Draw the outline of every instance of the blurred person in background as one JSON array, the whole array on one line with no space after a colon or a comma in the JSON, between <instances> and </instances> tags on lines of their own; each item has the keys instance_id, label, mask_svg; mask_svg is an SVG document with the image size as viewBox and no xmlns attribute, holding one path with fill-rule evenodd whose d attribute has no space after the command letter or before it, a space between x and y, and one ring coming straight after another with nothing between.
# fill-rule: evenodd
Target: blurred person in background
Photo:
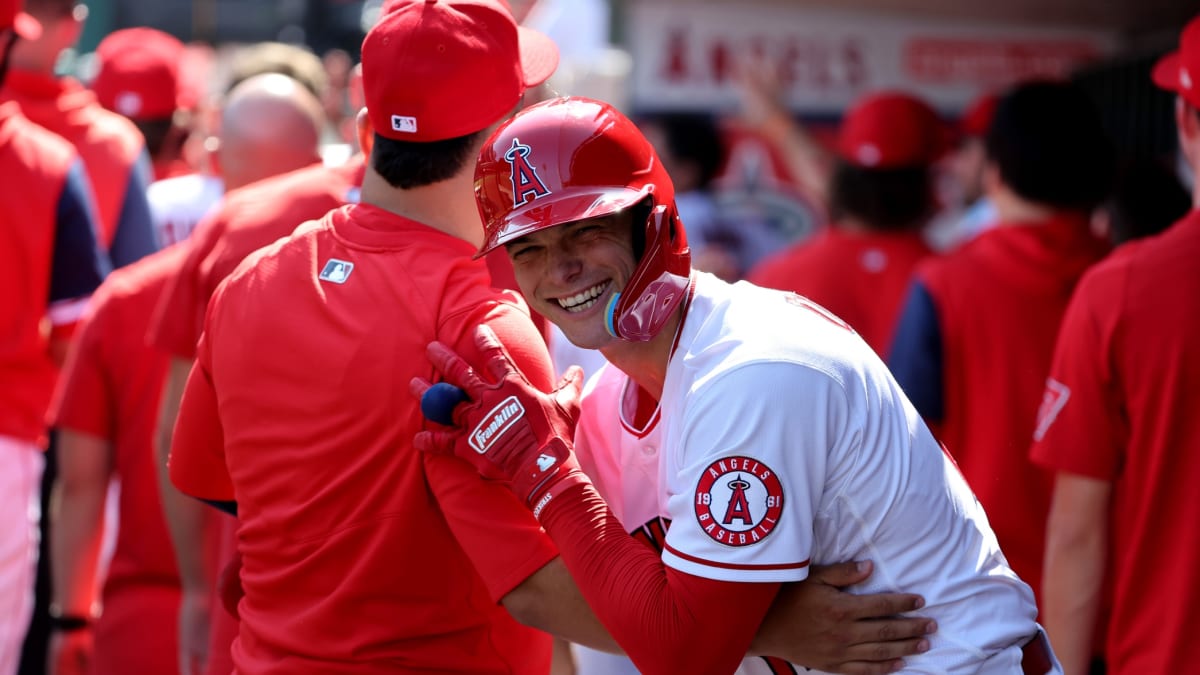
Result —
<instances>
[{"instance_id":1,"label":"blurred person in background","mask_svg":"<svg viewBox=\"0 0 1200 675\"><path fill-rule=\"evenodd\" d=\"M1092 646L1101 642L1108 674L1117 675L1196 672L1194 629L1200 622L1200 502L1194 493L1200 474L1200 322L1200 179L1200 16L1185 25L1178 48L1158 61L1151 74L1156 85L1175 94L1174 119L1181 158L1192 168L1191 209L1164 232L1124 243L1082 278L1063 320L1041 403L1030 455L1036 464L1055 473L1047 532L1042 593L1046 626L1067 675L1087 674ZM1111 596L1111 612L1106 624L1101 615Z\"/></svg>"},{"instance_id":2,"label":"blurred person in background","mask_svg":"<svg viewBox=\"0 0 1200 675\"><path fill-rule=\"evenodd\" d=\"M886 354L914 266L932 252L925 239L925 229L936 209L932 168L944 149L942 122L930 106L911 94L897 91L877 91L864 96L849 110L840 128L826 194L829 223L817 234L761 262L747 277L753 284L797 292L824 307L849 324L881 357Z\"/></svg>"},{"instance_id":3,"label":"blurred person in background","mask_svg":"<svg viewBox=\"0 0 1200 675\"><path fill-rule=\"evenodd\" d=\"M895 333L888 363L905 392L951 454L984 507L1004 553L1014 570L1039 592L1052 476L1032 464L1026 454L1061 318L1081 274L1110 250L1107 241L1092 234L1090 214L1109 195L1116 155L1094 103L1077 86L1064 82L1038 81L1019 85L1000 98L986 141L985 192L999 214L997 223L948 255L919 264Z\"/></svg>"},{"instance_id":4,"label":"blurred person in background","mask_svg":"<svg viewBox=\"0 0 1200 675\"><path fill-rule=\"evenodd\" d=\"M180 667L178 630L182 587L163 516L153 445L160 398L170 356L144 342L161 291L184 261L186 248L175 247L114 276L98 295L97 304L61 382L56 415L63 461L55 492L57 504L51 563L54 574L55 603L74 612L99 605L104 609L93 629L52 637L49 661L58 673L86 673L89 664L99 672L176 672ZM229 94L223 109L221 163L237 168L229 174L235 186L317 163L318 134L324 122L318 100L303 86L286 75L267 73L242 80ZM111 477L121 481L117 542L108 576L101 576L98 557L106 488ZM207 569L206 579L215 577L217 561L194 561ZM225 526L213 513L205 530ZM215 637L230 630L203 631ZM138 650L132 646L143 641L150 646Z\"/></svg>"},{"instance_id":5,"label":"blurred person in background","mask_svg":"<svg viewBox=\"0 0 1200 675\"><path fill-rule=\"evenodd\" d=\"M996 223L995 209L984 193L983 177L987 159L985 140L999 96L992 92L985 92L970 103L958 121L954 135L954 146L937 165L938 199L941 203L941 211L933 220L928 229L928 235L932 245L939 250L951 250Z\"/></svg>"},{"instance_id":6,"label":"blurred person in background","mask_svg":"<svg viewBox=\"0 0 1200 675\"><path fill-rule=\"evenodd\" d=\"M0 100L18 102L25 117L74 144L86 166L92 185L92 198L101 228L101 241L116 268L131 263L159 247L152 228L146 193L152 175L145 140L135 125L126 118L103 108L94 94L73 78L55 75L55 67L61 54L78 42L87 14L87 7L72 0L27 0L26 8L44 27L37 40L19 40L12 49L9 73L0 92Z\"/></svg>"},{"instance_id":7,"label":"blurred person in background","mask_svg":"<svg viewBox=\"0 0 1200 675\"><path fill-rule=\"evenodd\" d=\"M200 218L223 193L222 180L204 167L199 170L185 157L185 146L195 130L196 113L203 94L194 90L180 71L186 48L177 38L147 26L114 31L101 41L96 51L98 70L90 85L102 106L130 118L143 134L155 169L155 178L147 190L151 219L159 246L166 246L184 240Z\"/></svg>"},{"instance_id":8,"label":"blurred person in background","mask_svg":"<svg viewBox=\"0 0 1200 675\"><path fill-rule=\"evenodd\" d=\"M179 75L185 45L172 35L150 27L135 27L115 31L104 38L96 48L96 74L89 84L101 105L130 119L142 133L154 168L154 180L191 173L195 170L183 159L183 146L191 130L191 114L198 101L198 93L185 90Z\"/></svg>"},{"instance_id":9,"label":"blurred person in background","mask_svg":"<svg viewBox=\"0 0 1200 675\"><path fill-rule=\"evenodd\" d=\"M8 258L0 273L5 331L0 338L0 520L5 524L0 529L0 675L16 673L35 604L36 567L42 504L40 485L48 440L44 420L58 369L62 363L74 327L88 299L108 271L109 263L101 252L86 171L77 151L70 143L27 120L15 102L0 103L0 173L5 185L0 197L0 252ZM38 39L43 28L32 16L23 12L20 0L1 0L0 5L0 85L7 76L10 50L15 42ZM60 616L55 619L63 627L89 616Z\"/></svg>"}]
</instances>

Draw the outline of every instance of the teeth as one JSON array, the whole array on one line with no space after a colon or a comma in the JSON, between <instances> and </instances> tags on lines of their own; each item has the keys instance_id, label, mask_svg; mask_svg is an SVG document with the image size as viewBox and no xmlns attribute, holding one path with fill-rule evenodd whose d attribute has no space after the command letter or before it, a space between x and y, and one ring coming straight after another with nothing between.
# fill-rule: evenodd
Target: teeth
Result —
<instances>
[{"instance_id":1,"label":"teeth","mask_svg":"<svg viewBox=\"0 0 1200 675\"><path fill-rule=\"evenodd\" d=\"M563 298L558 298L557 302L565 309L572 312L580 312L594 305L598 296L604 291L608 284L604 282L575 295Z\"/></svg>"}]
</instances>

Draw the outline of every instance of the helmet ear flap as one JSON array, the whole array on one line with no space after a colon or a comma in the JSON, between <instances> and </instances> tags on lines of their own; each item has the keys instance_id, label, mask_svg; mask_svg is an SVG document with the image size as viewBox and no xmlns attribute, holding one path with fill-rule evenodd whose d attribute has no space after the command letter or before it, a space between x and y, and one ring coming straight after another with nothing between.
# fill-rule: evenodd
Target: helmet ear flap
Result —
<instances>
[{"instance_id":1,"label":"helmet ear flap","mask_svg":"<svg viewBox=\"0 0 1200 675\"><path fill-rule=\"evenodd\" d=\"M646 252L646 243L647 233L651 227L650 220L654 205L650 195L631 206L632 216L631 220L632 250L635 261L641 261Z\"/></svg>"}]
</instances>

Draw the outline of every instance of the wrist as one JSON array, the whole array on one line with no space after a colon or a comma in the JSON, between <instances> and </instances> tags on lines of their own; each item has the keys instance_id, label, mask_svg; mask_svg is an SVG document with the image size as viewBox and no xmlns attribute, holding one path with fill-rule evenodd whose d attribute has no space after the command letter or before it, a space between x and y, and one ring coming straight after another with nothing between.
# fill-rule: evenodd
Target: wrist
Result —
<instances>
[{"instance_id":1,"label":"wrist","mask_svg":"<svg viewBox=\"0 0 1200 675\"><path fill-rule=\"evenodd\" d=\"M52 602L48 609L50 629L57 632L75 632L90 629L98 615L94 607L91 611L73 611L67 610Z\"/></svg>"},{"instance_id":2,"label":"wrist","mask_svg":"<svg viewBox=\"0 0 1200 675\"><path fill-rule=\"evenodd\" d=\"M577 467L570 467L553 478L544 488L531 498L530 507L535 518L540 521L547 506L557 497L569 489L579 485L590 484L588 477Z\"/></svg>"}]
</instances>

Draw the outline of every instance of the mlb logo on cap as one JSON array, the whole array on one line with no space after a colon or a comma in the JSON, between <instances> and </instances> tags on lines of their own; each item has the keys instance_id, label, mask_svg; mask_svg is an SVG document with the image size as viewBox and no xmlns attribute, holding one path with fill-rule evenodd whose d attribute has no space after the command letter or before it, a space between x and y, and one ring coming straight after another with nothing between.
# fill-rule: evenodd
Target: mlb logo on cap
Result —
<instances>
[{"instance_id":1,"label":"mlb logo on cap","mask_svg":"<svg viewBox=\"0 0 1200 675\"><path fill-rule=\"evenodd\" d=\"M398 132L407 133L417 133L417 121L415 117L409 116L392 115L391 120L393 130Z\"/></svg>"}]
</instances>

